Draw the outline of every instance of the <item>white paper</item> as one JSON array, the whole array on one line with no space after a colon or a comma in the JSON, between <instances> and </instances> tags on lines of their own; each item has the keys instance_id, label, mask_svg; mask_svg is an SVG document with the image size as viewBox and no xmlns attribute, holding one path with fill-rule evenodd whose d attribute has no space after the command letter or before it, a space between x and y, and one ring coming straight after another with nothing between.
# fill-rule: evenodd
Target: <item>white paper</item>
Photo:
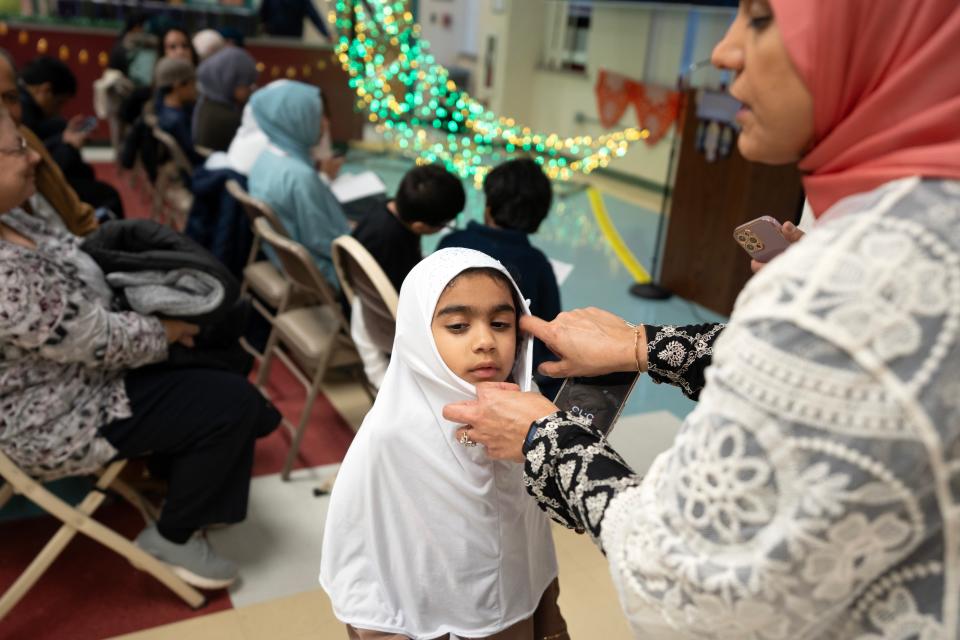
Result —
<instances>
[{"instance_id":1,"label":"white paper","mask_svg":"<svg viewBox=\"0 0 960 640\"><path fill-rule=\"evenodd\" d=\"M569 276L575 265L550 258L549 260L553 269L558 286L561 286Z\"/></svg>"},{"instance_id":2,"label":"white paper","mask_svg":"<svg viewBox=\"0 0 960 640\"><path fill-rule=\"evenodd\" d=\"M386 192L386 186L374 172L366 171L356 174L340 174L330 185L332 192L339 202L344 203Z\"/></svg>"}]
</instances>

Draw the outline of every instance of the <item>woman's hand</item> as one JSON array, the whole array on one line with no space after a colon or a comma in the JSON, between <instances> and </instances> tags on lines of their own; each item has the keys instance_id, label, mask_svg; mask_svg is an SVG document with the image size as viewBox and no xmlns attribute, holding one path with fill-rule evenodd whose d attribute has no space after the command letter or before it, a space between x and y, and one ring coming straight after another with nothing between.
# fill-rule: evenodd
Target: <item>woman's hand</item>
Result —
<instances>
[{"instance_id":1,"label":"woman's hand","mask_svg":"<svg viewBox=\"0 0 960 640\"><path fill-rule=\"evenodd\" d=\"M169 344L178 343L188 347L195 347L193 337L199 333L199 326L197 325L173 319L162 319L160 320L164 327Z\"/></svg>"},{"instance_id":2,"label":"woman's hand","mask_svg":"<svg viewBox=\"0 0 960 640\"><path fill-rule=\"evenodd\" d=\"M65 129L62 134L62 140L66 143L72 146L78 150L82 149L86 142L90 132L83 129L82 125L85 119L83 115L76 115L70 119Z\"/></svg>"},{"instance_id":3,"label":"woman's hand","mask_svg":"<svg viewBox=\"0 0 960 640\"><path fill-rule=\"evenodd\" d=\"M574 376L588 377L623 371L636 371L638 355L641 372L647 369L646 335L641 324L638 345L634 331L623 319L609 312L594 307L561 313L550 323L534 316L521 316L520 328L543 341L552 352L560 357L559 361L541 363L539 370L542 374L558 378Z\"/></svg>"},{"instance_id":4,"label":"woman's hand","mask_svg":"<svg viewBox=\"0 0 960 640\"><path fill-rule=\"evenodd\" d=\"M791 244L792 244L798 241L804 236L804 232L802 231L791 222L784 222L781 227L781 232L785 239ZM751 270L755 273L759 272L767 263L755 260L751 260Z\"/></svg>"},{"instance_id":5,"label":"woman's hand","mask_svg":"<svg viewBox=\"0 0 960 640\"><path fill-rule=\"evenodd\" d=\"M558 411L556 406L539 393L520 391L516 385L508 383L479 383L477 387L478 400L445 405L442 416L451 421L466 425L457 431L457 439L461 440L465 436L468 441L485 446L489 458L520 462L524 460L522 448L532 423Z\"/></svg>"},{"instance_id":6,"label":"woman's hand","mask_svg":"<svg viewBox=\"0 0 960 640\"><path fill-rule=\"evenodd\" d=\"M335 180L339 175L341 169L345 161L345 156L334 156L320 161L320 171L326 175L331 181Z\"/></svg>"}]
</instances>

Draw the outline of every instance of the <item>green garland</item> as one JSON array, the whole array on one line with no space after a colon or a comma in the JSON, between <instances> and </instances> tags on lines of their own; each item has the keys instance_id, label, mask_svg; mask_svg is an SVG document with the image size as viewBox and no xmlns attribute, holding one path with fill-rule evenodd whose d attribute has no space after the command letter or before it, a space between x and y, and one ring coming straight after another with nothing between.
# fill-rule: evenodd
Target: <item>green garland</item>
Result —
<instances>
[{"instance_id":1,"label":"green garland","mask_svg":"<svg viewBox=\"0 0 960 640\"><path fill-rule=\"evenodd\" d=\"M537 133L519 125L511 118L497 116L458 87L449 77L449 72L429 53L429 43L422 39L407 0L337 0L335 10L330 13L338 35L337 53L357 97L357 106L402 151L415 153L421 163L442 163L449 169L480 184L490 168L506 157L523 154L533 157L551 179L567 180L577 172L586 174L625 154L631 145L649 136L648 130L631 128L597 137L585 136L563 138L556 134Z\"/></svg>"}]
</instances>

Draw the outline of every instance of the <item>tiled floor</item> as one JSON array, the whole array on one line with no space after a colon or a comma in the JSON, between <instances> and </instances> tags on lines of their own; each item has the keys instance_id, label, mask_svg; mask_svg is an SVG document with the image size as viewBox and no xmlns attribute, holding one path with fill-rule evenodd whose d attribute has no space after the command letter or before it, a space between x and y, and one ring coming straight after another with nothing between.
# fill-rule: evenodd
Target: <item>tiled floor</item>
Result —
<instances>
[{"instance_id":1,"label":"tiled floor","mask_svg":"<svg viewBox=\"0 0 960 640\"><path fill-rule=\"evenodd\" d=\"M341 625L333 618L328 600L317 584L321 536L328 498L314 495L315 488L329 482L335 472L336 464L298 469L287 484L271 471L253 478L248 521L210 534L215 548L242 564L242 581L228 593L233 609L123 636L140 639L269 639L346 638ZM679 298L659 302L637 299L628 294L632 278L608 245L595 220L581 183L558 187L553 211L532 241L550 257L574 266L561 288L564 309L598 305L630 320L654 323L689 323L721 319ZM588 538L557 528L555 534L561 570L561 603L574 639L618 640L630 637L604 558ZM641 378L610 440L639 473L646 469L657 454L669 446L682 419L694 406L677 389L655 385ZM640 262L649 266L656 232L660 198L635 188L592 176L588 182L601 190L611 219ZM329 383L323 392L347 425L357 429L370 402L362 391L350 383ZM396 158L353 153L345 171L376 170L392 193L410 162ZM468 206L460 221L481 218L483 194L468 186ZM435 248L438 236L425 239L425 252ZM25 515L0 512L0 521Z\"/></svg>"}]
</instances>

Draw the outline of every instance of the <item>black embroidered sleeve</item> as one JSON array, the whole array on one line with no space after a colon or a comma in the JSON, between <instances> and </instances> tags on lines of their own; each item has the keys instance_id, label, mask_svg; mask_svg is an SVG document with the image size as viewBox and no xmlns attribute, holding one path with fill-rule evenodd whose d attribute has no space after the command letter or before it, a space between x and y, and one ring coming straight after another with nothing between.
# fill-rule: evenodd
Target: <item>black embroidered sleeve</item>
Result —
<instances>
[{"instance_id":1,"label":"black embroidered sleeve","mask_svg":"<svg viewBox=\"0 0 960 640\"><path fill-rule=\"evenodd\" d=\"M648 363L648 375L656 383L666 383L679 387L687 397L697 400L705 382L705 371L712 361L713 353L713 344L724 328L723 323L683 326L662 326L644 325L647 337Z\"/></svg>"},{"instance_id":2,"label":"black embroidered sleeve","mask_svg":"<svg viewBox=\"0 0 960 640\"><path fill-rule=\"evenodd\" d=\"M528 492L552 519L565 526L581 532L588 531L598 545L602 521L610 501L621 491L639 483L641 479L609 445L601 434L587 423L577 419L565 412L558 412L539 421L535 435L524 447L525 461L525 484Z\"/></svg>"}]
</instances>

